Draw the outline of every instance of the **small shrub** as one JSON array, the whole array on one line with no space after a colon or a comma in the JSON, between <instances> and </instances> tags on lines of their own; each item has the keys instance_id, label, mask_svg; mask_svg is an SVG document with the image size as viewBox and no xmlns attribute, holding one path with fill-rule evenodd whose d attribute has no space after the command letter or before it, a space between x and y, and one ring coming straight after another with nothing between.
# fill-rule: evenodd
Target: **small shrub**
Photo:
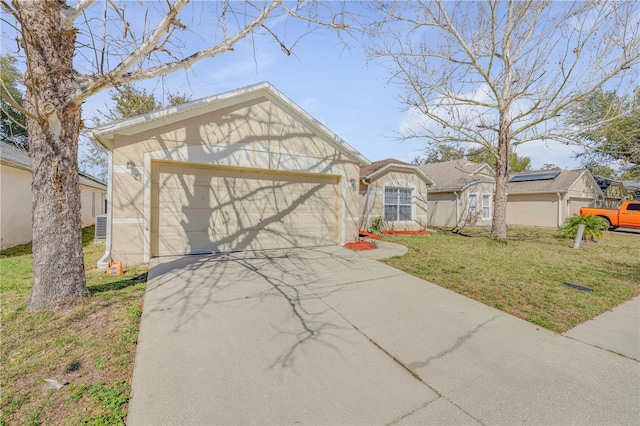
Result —
<instances>
[{"instance_id":1,"label":"small shrub","mask_svg":"<svg viewBox=\"0 0 640 426\"><path fill-rule=\"evenodd\" d=\"M560 238L574 239L577 233L578 225L584 224L585 228L583 236L583 240L597 241L602 236L604 231L608 228L608 224L605 219L597 216L589 215L574 215L566 220L564 226L559 231Z\"/></svg>"},{"instance_id":2,"label":"small shrub","mask_svg":"<svg viewBox=\"0 0 640 426\"><path fill-rule=\"evenodd\" d=\"M379 216L371 220L370 231L378 235L380 235L385 227L385 219L381 216Z\"/></svg>"}]
</instances>

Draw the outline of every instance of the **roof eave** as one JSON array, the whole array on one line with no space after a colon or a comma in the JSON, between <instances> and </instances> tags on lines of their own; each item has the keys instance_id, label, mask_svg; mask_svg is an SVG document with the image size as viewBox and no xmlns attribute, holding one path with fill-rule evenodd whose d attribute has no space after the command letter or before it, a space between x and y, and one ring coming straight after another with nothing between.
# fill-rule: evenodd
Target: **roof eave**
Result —
<instances>
[{"instance_id":1,"label":"roof eave","mask_svg":"<svg viewBox=\"0 0 640 426\"><path fill-rule=\"evenodd\" d=\"M382 174L391 169L399 169L403 171L411 171L417 174L428 186L434 185L434 181L422 170L417 166L413 165L409 165L399 164L390 163L366 176L360 178L366 180L374 180L377 176Z\"/></svg>"}]
</instances>

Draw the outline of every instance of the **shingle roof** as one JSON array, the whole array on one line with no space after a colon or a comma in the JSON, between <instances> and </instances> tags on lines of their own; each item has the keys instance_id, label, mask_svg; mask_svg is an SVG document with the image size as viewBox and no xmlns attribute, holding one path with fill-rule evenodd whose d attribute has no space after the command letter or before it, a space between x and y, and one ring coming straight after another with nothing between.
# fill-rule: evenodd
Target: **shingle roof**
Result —
<instances>
[{"instance_id":1,"label":"shingle roof","mask_svg":"<svg viewBox=\"0 0 640 426\"><path fill-rule=\"evenodd\" d=\"M375 172L390 164L396 164L400 165L411 166L411 164L398 160L392 158L388 158L388 159L377 161L367 165L360 168L360 177L363 178L370 175Z\"/></svg>"},{"instance_id":2,"label":"shingle roof","mask_svg":"<svg viewBox=\"0 0 640 426\"><path fill-rule=\"evenodd\" d=\"M435 163L431 163L419 166L435 183L430 189L431 192L441 192L462 190L471 183L481 181L486 181L488 177L474 174L484 167L487 167L486 164L477 163L465 160L452 160L450 161Z\"/></svg>"},{"instance_id":3,"label":"shingle roof","mask_svg":"<svg viewBox=\"0 0 640 426\"><path fill-rule=\"evenodd\" d=\"M583 174L587 171L583 168L578 170L562 170L554 179L534 180L515 182L508 182L506 191L510 194L533 193L564 192L568 191ZM509 173L509 179L519 175L542 173L547 174L549 171L543 171Z\"/></svg>"},{"instance_id":4,"label":"shingle roof","mask_svg":"<svg viewBox=\"0 0 640 426\"><path fill-rule=\"evenodd\" d=\"M3 141L0 141L0 159L14 164L30 170L30 163L29 154L25 151ZM79 179L80 183L107 190L107 187L105 182L95 177L83 172L79 172Z\"/></svg>"}]
</instances>

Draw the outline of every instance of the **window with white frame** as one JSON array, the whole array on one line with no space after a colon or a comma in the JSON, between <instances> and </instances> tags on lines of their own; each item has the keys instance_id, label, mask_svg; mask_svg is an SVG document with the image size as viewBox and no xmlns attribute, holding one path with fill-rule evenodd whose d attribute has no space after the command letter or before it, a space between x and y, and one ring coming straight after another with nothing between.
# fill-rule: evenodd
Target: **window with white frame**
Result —
<instances>
[{"instance_id":1,"label":"window with white frame","mask_svg":"<svg viewBox=\"0 0 640 426\"><path fill-rule=\"evenodd\" d=\"M471 217L475 217L478 211L478 194L474 193L468 195L468 216Z\"/></svg>"},{"instance_id":2,"label":"window with white frame","mask_svg":"<svg viewBox=\"0 0 640 426\"><path fill-rule=\"evenodd\" d=\"M384 218L388 221L408 221L412 220L412 189L394 188L390 188L386 187L384 194Z\"/></svg>"},{"instance_id":3,"label":"window with white frame","mask_svg":"<svg viewBox=\"0 0 640 426\"><path fill-rule=\"evenodd\" d=\"M487 220L491 219L492 198L491 194L482 194L482 218L483 220Z\"/></svg>"}]
</instances>

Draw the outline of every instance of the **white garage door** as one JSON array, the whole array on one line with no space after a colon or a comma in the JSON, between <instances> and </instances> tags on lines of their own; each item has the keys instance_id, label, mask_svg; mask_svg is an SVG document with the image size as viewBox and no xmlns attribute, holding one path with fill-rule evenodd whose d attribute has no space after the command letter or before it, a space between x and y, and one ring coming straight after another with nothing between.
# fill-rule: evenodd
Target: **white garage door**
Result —
<instances>
[{"instance_id":1,"label":"white garage door","mask_svg":"<svg viewBox=\"0 0 640 426\"><path fill-rule=\"evenodd\" d=\"M339 244L340 185L339 176L295 173L275 173L268 171L197 166L174 163L158 163L153 166L151 200L152 212L151 247L152 255L156 256L314 246Z\"/></svg>"}]
</instances>

